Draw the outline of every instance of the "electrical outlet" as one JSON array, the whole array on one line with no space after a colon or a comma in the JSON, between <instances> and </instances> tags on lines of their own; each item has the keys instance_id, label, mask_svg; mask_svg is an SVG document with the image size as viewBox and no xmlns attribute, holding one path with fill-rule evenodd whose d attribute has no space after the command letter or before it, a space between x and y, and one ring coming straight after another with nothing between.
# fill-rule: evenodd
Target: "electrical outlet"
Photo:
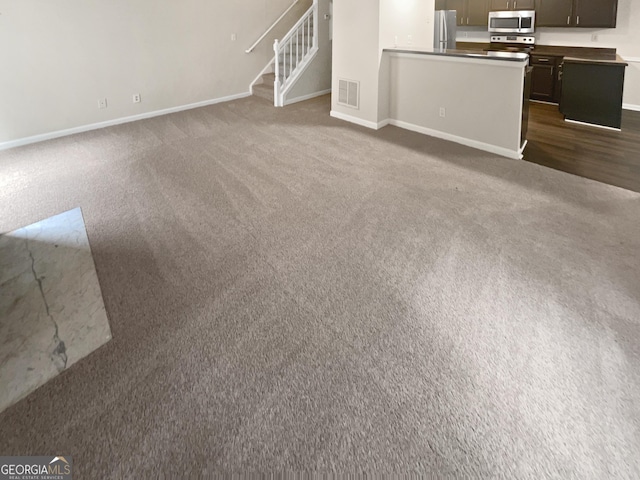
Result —
<instances>
[{"instance_id":1,"label":"electrical outlet","mask_svg":"<svg viewBox=\"0 0 640 480\"><path fill-rule=\"evenodd\" d=\"M412 35L408 35L407 38L407 44L410 45L412 44Z\"/></svg>"},{"instance_id":2,"label":"electrical outlet","mask_svg":"<svg viewBox=\"0 0 640 480\"><path fill-rule=\"evenodd\" d=\"M445 107L440 107L439 110L439 115L441 118L445 118L446 116L446 111Z\"/></svg>"},{"instance_id":3,"label":"electrical outlet","mask_svg":"<svg viewBox=\"0 0 640 480\"><path fill-rule=\"evenodd\" d=\"M237 36L236 33L232 33L231 36L231 41L235 41L237 40Z\"/></svg>"},{"instance_id":4,"label":"electrical outlet","mask_svg":"<svg viewBox=\"0 0 640 480\"><path fill-rule=\"evenodd\" d=\"M133 103L140 103L141 101L141 95L138 93L134 94L133 93L132 99Z\"/></svg>"},{"instance_id":5,"label":"electrical outlet","mask_svg":"<svg viewBox=\"0 0 640 480\"><path fill-rule=\"evenodd\" d=\"M99 109L103 109L107 108L107 99L105 98L103 98L98 100L98 107Z\"/></svg>"}]
</instances>

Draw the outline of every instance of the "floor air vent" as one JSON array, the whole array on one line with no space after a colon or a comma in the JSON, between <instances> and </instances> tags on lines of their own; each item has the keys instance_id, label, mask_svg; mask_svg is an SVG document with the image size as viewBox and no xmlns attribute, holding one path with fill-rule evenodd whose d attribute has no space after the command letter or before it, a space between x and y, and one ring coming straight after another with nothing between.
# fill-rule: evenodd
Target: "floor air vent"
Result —
<instances>
[{"instance_id":1,"label":"floor air vent","mask_svg":"<svg viewBox=\"0 0 640 480\"><path fill-rule=\"evenodd\" d=\"M359 108L359 82L341 79L339 79L339 87L338 104L339 104L355 108Z\"/></svg>"}]
</instances>

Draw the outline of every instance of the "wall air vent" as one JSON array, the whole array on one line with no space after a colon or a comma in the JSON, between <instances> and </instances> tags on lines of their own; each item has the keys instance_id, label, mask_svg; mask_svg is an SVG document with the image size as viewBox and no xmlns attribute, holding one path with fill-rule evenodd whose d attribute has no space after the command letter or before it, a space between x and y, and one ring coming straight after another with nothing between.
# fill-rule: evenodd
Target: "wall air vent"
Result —
<instances>
[{"instance_id":1,"label":"wall air vent","mask_svg":"<svg viewBox=\"0 0 640 480\"><path fill-rule=\"evenodd\" d=\"M347 106L359 109L359 82L355 81L347 80L343 79L339 79L339 85L338 104Z\"/></svg>"}]
</instances>

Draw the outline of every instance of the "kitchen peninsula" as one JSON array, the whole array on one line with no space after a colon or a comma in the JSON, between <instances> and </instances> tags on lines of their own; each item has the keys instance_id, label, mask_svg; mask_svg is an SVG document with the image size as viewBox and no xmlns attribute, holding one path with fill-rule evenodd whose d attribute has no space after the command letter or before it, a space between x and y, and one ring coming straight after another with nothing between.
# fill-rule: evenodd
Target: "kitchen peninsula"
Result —
<instances>
[{"instance_id":1,"label":"kitchen peninsula","mask_svg":"<svg viewBox=\"0 0 640 480\"><path fill-rule=\"evenodd\" d=\"M381 113L389 119L389 124L452 141L515 159L521 159L526 142L526 130L528 111L528 95L526 77L529 57L527 53L489 52L473 50L442 50L427 48L402 48L384 48L381 66Z\"/></svg>"},{"instance_id":2,"label":"kitchen peninsula","mask_svg":"<svg viewBox=\"0 0 640 480\"><path fill-rule=\"evenodd\" d=\"M530 99L559 104L559 108L566 120L611 128L619 130L621 126L625 69L629 64L619 56L614 48L573 47L569 46L537 45L529 50L530 63L533 68ZM479 53L491 48L491 44L478 42L458 42L457 46L462 49Z\"/></svg>"}]
</instances>

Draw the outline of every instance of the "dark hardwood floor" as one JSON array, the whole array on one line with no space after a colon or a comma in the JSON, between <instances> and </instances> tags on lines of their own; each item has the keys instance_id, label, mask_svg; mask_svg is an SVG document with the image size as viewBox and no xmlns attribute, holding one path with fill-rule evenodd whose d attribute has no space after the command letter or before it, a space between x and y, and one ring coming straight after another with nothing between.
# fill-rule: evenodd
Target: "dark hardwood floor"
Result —
<instances>
[{"instance_id":1,"label":"dark hardwood floor","mask_svg":"<svg viewBox=\"0 0 640 480\"><path fill-rule=\"evenodd\" d=\"M640 112L624 110L622 120L622 131L620 132L565 122L556 105L531 102L528 135L528 144L524 152L524 160L635 191L640 193Z\"/></svg>"}]
</instances>

